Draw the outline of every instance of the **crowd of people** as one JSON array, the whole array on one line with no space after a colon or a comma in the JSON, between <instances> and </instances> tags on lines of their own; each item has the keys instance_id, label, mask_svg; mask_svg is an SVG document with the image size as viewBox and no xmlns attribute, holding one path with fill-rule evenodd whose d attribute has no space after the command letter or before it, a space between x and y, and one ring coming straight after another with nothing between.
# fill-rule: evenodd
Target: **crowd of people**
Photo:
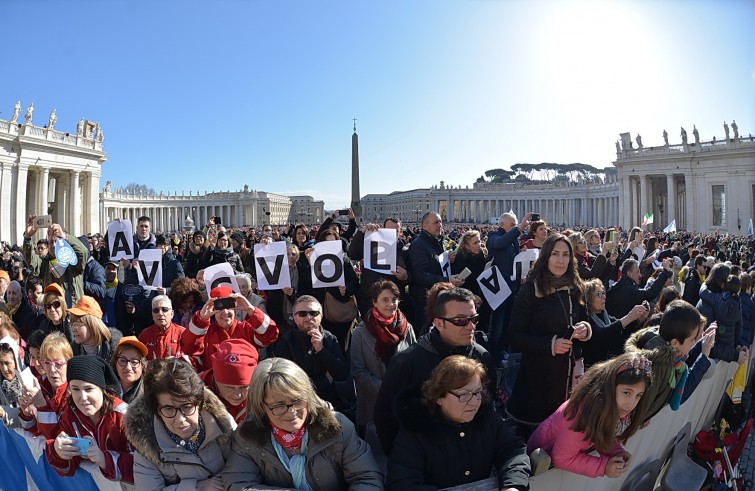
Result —
<instances>
[{"instance_id":1,"label":"crowd of people","mask_svg":"<svg viewBox=\"0 0 755 491\"><path fill-rule=\"evenodd\" d=\"M52 224L41 238L30 216L21 245L4 244L0 275L0 416L5 426L45 440L45 459L60 476L74 476L83 460L97 465L105 478L139 490L162 489L238 490L261 487L309 490L362 489L441 489L493 478L501 490L526 490L530 476L551 466L592 477L619 477L631 468L632 456L621 446L667 404L674 411L688 399L714 361L746 363L755 333L755 303L753 299L755 237L685 232L551 227L539 216L504 213L496 225L444 224L437 213L428 212L419 223L403 226L398 216L360 226L351 209L331 215L320 226L297 225L226 228L210 220L200 231L153 233L150 217L139 217L133 239L135 259L111 260L107 234L74 237L60 224ZM254 245L285 241L290 287L259 289ZM344 286L318 287L312 280L311 256L315 243L339 241L343 252ZM379 229L396 230L396 264L391 272L365 268L365 237ZM148 290L137 275L139 251L161 250L162 285ZM477 280L495 265L511 293L493 306ZM205 269L221 263L230 264L240 288L205 285Z\"/></svg>"}]
</instances>

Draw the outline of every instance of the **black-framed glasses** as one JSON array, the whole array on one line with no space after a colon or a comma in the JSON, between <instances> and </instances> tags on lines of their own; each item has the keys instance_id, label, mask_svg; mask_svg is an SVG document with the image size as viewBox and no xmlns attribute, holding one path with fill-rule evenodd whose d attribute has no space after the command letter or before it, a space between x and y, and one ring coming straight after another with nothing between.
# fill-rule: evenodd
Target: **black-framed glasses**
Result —
<instances>
[{"instance_id":1,"label":"black-framed glasses","mask_svg":"<svg viewBox=\"0 0 755 491\"><path fill-rule=\"evenodd\" d=\"M117 357L117 365L122 368L125 368L129 363L133 370L138 367L142 364L142 360L137 358L131 359L130 360L125 357Z\"/></svg>"},{"instance_id":2,"label":"black-framed glasses","mask_svg":"<svg viewBox=\"0 0 755 491\"><path fill-rule=\"evenodd\" d=\"M193 415L196 411L199 405L195 404L188 403L182 405L178 407L168 405L159 407L158 410L161 415L166 418L174 418L179 411L186 417Z\"/></svg>"},{"instance_id":3,"label":"black-framed glasses","mask_svg":"<svg viewBox=\"0 0 755 491\"><path fill-rule=\"evenodd\" d=\"M169 307L156 307L152 308L152 313L156 314L162 312L162 313L166 313L170 311L172 309Z\"/></svg>"},{"instance_id":4,"label":"black-framed glasses","mask_svg":"<svg viewBox=\"0 0 755 491\"><path fill-rule=\"evenodd\" d=\"M487 391L483 388L474 391L468 392L458 393L451 391L448 392L454 396L458 399L460 403L468 404L473 398L480 400L487 394Z\"/></svg>"},{"instance_id":5,"label":"black-framed glasses","mask_svg":"<svg viewBox=\"0 0 755 491\"><path fill-rule=\"evenodd\" d=\"M319 311L298 311L294 313L296 314L295 315L301 318L305 318L308 316L312 317L316 317L320 315L322 313Z\"/></svg>"},{"instance_id":6,"label":"black-framed glasses","mask_svg":"<svg viewBox=\"0 0 755 491\"><path fill-rule=\"evenodd\" d=\"M298 410L305 409L307 400L300 399L296 400L289 404L279 404L271 407L266 405L267 409L275 416L281 416L289 412L291 408Z\"/></svg>"},{"instance_id":7,"label":"black-framed glasses","mask_svg":"<svg viewBox=\"0 0 755 491\"><path fill-rule=\"evenodd\" d=\"M447 321L458 327L463 327L467 326L470 322L476 325L479 320L479 313L469 317L457 317L449 318L441 317L442 320Z\"/></svg>"},{"instance_id":8,"label":"black-framed glasses","mask_svg":"<svg viewBox=\"0 0 755 491\"><path fill-rule=\"evenodd\" d=\"M51 302L53 303L45 304L44 306L46 310L55 309L59 309L61 306L61 302L56 300L56 301Z\"/></svg>"}]
</instances>

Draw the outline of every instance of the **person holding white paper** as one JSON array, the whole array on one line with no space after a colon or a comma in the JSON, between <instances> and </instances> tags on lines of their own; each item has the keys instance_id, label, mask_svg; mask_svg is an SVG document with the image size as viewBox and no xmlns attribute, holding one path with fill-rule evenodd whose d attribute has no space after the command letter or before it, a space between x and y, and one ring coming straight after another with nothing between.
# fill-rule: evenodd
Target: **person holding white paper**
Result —
<instances>
[{"instance_id":1,"label":"person holding white paper","mask_svg":"<svg viewBox=\"0 0 755 491\"><path fill-rule=\"evenodd\" d=\"M487 250L482 243L479 230L469 230L463 234L460 239L455 258L451 265L451 271L453 275L463 275L470 280L465 282L465 287L471 291L481 299L482 304L478 309L479 318L478 329L487 333L489 326L491 310L476 279L483 273L488 257Z\"/></svg>"}]
</instances>

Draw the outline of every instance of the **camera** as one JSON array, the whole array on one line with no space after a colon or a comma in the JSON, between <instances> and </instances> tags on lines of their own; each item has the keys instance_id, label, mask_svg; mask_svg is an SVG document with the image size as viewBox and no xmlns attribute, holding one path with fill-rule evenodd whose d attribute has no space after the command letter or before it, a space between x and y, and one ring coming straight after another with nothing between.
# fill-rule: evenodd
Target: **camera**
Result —
<instances>
[{"instance_id":1,"label":"camera","mask_svg":"<svg viewBox=\"0 0 755 491\"><path fill-rule=\"evenodd\" d=\"M344 210L339 210L338 214L341 216L345 216L349 214L349 213L348 209L342 209Z\"/></svg>"},{"instance_id":2,"label":"camera","mask_svg":"<svg viewBox=\"0 0 755 491\"><path fill-rule=\"evenodd\" d=\"M236 302L234 298L229 297L227 298L220 298L215 300L214 305L214 310L216 311L230 309L235 309Z\"/></svg>"}]
</instances>

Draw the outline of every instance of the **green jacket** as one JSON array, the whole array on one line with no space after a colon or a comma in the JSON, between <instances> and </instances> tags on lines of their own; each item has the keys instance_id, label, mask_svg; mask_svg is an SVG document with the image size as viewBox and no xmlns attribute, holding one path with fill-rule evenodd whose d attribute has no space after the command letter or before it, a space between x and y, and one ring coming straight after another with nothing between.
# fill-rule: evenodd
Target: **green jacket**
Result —
<instances>
[{"instance_id":1,"label":"green jacket","mask_svg":"<svg viewBox=\"0 0 755 491\"><path fill-rule=\"evenodd\" d=\"M56 283L62 286L70 299L66 298L69 307L73 306L84 294L84 271L89 254L88 249L72 234L66 232L66 240L72 247L78 259L78 263L74 266L68 266L64 275L56 279L50 270L50 262L53 258L51 254L41 258L37 253L32 244L31 239L24 238L23 247L23 252L25 260L34 273L42 280L45 287L53 283ZM54 249L54 243L50 243L50 249Z\"/></svg>"}]
</instances>

